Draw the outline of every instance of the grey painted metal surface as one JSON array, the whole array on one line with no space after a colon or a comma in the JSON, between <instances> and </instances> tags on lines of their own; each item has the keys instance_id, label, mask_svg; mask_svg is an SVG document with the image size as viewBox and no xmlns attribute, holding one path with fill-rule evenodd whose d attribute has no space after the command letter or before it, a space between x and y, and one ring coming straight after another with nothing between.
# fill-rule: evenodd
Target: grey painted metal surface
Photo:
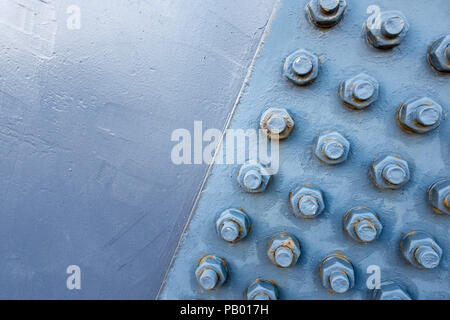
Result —
<instances>
[{"instance_id":1,"label":"grey painted metal surface","mask_svg":"<svg viewBox=\"0 0 450 320\"><path fill-rule=\"evenodd\" d=\"M203 165L177 166L170 161L171 133L176 128L192 128L194 120L203 120L204 127L222 128L235 100L273 6L273 0L230 1L120 0L53 0L0 0L0 200L0 298L154 298L159 288L207 168ZM81 290L66 289L66 267L77 264L81 269ZM81 30L67 29L68 9L73 4L81 9Z\"/></svg>"},{"instance_id":2,"label":"grey painted metal surface","mask_svg":"<svg viewBox=\"0 0 450 320\"><path fill-rule=\"evenodd\" d=\"M258 277L275 281L278 285L281 299L363 299L371 297L366 286L367 268L372 265L381 267L381 279L393 279L408 291L406 295L389 281L383 282L381 296L388 298L410 296L415 299L450 299L450 216L435 214L427 201L427 189L436 179L450 175L450 125L448 117L450 98L450 78L433 70L427 62L427 49L430 44L450 31L450 5L448 1L413 2L404 0L384 1L363 0L349 1L343 20L332 29L322 30L311 24L305 14L306 1L286 1L282 0L230 125L234 129L258 128L261 113L269 106L280 106L288 109L295 121L295 127L289 137L280 143L280 169L264 193L245 193L235 180L240 165L214 165L160 295L161 299L243 299L246 288ZM386 51L374 48L366 41L362 27L368 17L366 7L377 4L383 10L400 10L409 20L409 32L398 47ZM445 118L439 128L425 134L406 133L396 122L396 112L401 103L414 96L428 96L443 106ZM403 259L399 244L402 237L412 230L422 230L433 235L443 251L439 266L431 270L418 269ZM318 271L319 262L335 250L340 250L350 259L355 270L355 287L342 294L331 294L322 286ZM409 164L410 180L398 190L380 190L369 180L368 172L374 158L389 152L400 154ZM363 71L379 81L378 100L361 112L344 106L337 93L340 83ZM342 219L349 209L364 205L377 213L383 226L381 234L373 243L359 243L346 234ZM315 83L305 87L297 86L283 76L282 62L290 54L300 48L308 49L320 57L320 71ZM352 145L346 162L331 166L324 165L312 154L315 135L329 129L334 129L344 134ZM231 244L221 240L215 231L215 220L218 214L228 208L244 208L254 222L251 233L239 243ZM295 186L311 183L323 190L326 204L325 212L312 219L296 218L289 206L288 194ZM301 255L296 265L290 268L276 268L266 256L266 245L272 235L285 230L300 239ZM228 281L221 287L211 291L200 290L194 275L197 262L204 254L216 254L226 259L230 271ZM391 171L393 182L398 176Z\"/></svg>"}]
</instances>

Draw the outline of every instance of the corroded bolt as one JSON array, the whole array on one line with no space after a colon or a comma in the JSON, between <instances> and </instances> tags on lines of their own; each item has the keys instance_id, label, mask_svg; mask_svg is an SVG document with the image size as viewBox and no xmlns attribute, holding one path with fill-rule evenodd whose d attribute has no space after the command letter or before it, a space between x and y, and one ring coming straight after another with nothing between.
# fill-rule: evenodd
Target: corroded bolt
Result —
<instances>
[{"instance_id":1,"label":"corroded bolt","mask_svg":"<svg viewBox=\"0 0 450 320\"><path fill-rule=\"evenodd\" d=\"M243 189L248 192L252 193L263 192L266 188L271 179L271 172L267 168L257 161L253 160L249 160L240 167L237 178L238 182Z\"/></svg>"},{"instance_id":2,"label":"corroded bolt","mask_svg":"<svg viewBox=\"0 0 450 320\"><path fill-rule=\"evenodd\" d=\"M395 282L391 280L385 280L380 283L380 289L372 289L372 298L375 300L411 300L410 296L400 285Z\"/></svg>"},{"instance_id":3,"label":"corroded bolt","mask_svg":"<svg viewBox=\"0 0 450 320\"><path fill-rule=\"evenodd\" d=\"M347 159L350 147L350 143L343 135L336 131L328 130L318 135L315 141L314 148L314 154L318 159L327 164L331 165L338 164L343 162Z\"/></svg>"},{"instance_id":4,"label":"corroded bolt","mask_svg":"<svg viewBox=\"0 0 450 320\"><path fill-rule=\"evenodd\" d=\"M378 18L381 23L372 22L373 18L369 17L364 26L369 43L373 45L374 47L382 49L389 49L399 45L406 35L409 29L409 25L405 16L400 11L382 11Z\"/></svg>"},{"instance_id":5,"label":"corroded bolt","mask_svg":"<svg viewBox=\"0 0 450 320\"><path fill-rule=\"evenodd\" d=\"M316 55L304 49L301 49L296 51L290 55L286 58L283 66L284 74L288 79L295 83L299 85L305 85L315 80L318 74L319 65L319 61Z\"/></svg>"},{"instance_id":6,"label":"corroded bolt","mask_svg":"<svg viewBox=\"0 0 450 320\"><path fill-rule=\"evenodd\" d=\"M196 277L199 284L203 289L207 290L211 290L220 286L227 280L228 272L227 265L225 259L217 256L211 255L206 255L200 259L198 266L195 272Z\"/></svg>"},{"instance_id":7,"label":"corroded bolt","mask_svg":"<svg viewBox=\"0 0 450 320\"><path fill-rule=\"evenodd\" d=\"M401 187L409 181L410 175L408 163L399 156L394 154L390 154L383 157L375 159L372 165L369 170L369 175L376 186L382 189L397 189Z\"/></svg>"},{"instance_id":8,"label":"corroded bolt","mask_svg":"<svg viewBox=\"0 0 450 320\"><path fill-rule=\"evenodd\" d=\"M409 132L420 133L425 133L437 128L440 124L443 112L442 108L438 103L427 97L423 97L421 98L413 98L401 104L397 111L397 121L401 128Z\"/></svg>"},{"instance_id":9,"label":"corroded bolt","mask_svg":"<svg viewBox=\"0 0 450 320\"><path fill-rule=\"evenodd\" d=\"M260 279L258 278L248 287L245 293L246 300L278 300L278 288L275 282L268 280Z\"/></svg>"},{"instance_id":10,"label":"corroded bolt","mask_svg":"<svg viewBox=\"0 0 450 320\"><path fill-rule=\"evenodd\" d=\"M263 131L269 138L281 140L286 138L290 134L294 127L294 121L289 113L286 109L278 107L270 107L263 112L260 122L260 126Z\"/></svg>"},{"instance_id":11,"label":"corroded bolt","mask_svg":"<svg viewBox=\"0 0 450 320\"><path fill-rule=\"evenodd\" d=\"M437 40L429 47L427 57L428 57L428 61L433 68L438 71L443 72L450 72L450 35L447 35Z\"/></svg>"},{"instance_id":12,"label":"corroded bolt","mask_svg":"<svg viewBox=\"0 0 450 320\"><path fill-rule=\"evenodd\" d=\"M442 249L437 243L432 236L424 232L418 231L411 231L403 237L400 244L400 248L403 255L406 260L414 266L420 268L431 269L436 267L439 265L442 255Z\"/></svg>"},{"instance_id":13,"label":"corroded bolt","mask_svg":"<svg viewBox=\"0 0 450 320\"><path fill-rule=\"evenodd\" d=\"M379 84L377 80L370 76L364 73L361 73L353 77L344 81L339 85L338 94L342 100L348 107L359 110L367 107L376 101L378 97L379 88Z\"/></svg>"},{"instance_id":14,"label":"corroded bolt","mask_svg":"<svg viewBox=\"0 0 450 320\"><path fill-rule=\"evenodd\" d=\"M289 195L289 199L291 207L296 217L311 218L316 217L324 211L325 205L322 191L318 189L314 188L309 185L298 187L290 191Z\"/></svg>"},{"instance_id":15,"label":"corroded bolt","mask_svg":"<svg viewBox=\"0 0 450 320\"><path fill-rule=\"evenodd\" d=\"M347 5L345 0L311 0L306 6L306 11L309 17L311 22L318 27L327 28L331 27L337 24L342 18L345 12Z\"/></svg>"},{"instance_id":16,"label":"corroded bolt","mask_svg":"<svg viewBox=\"0 0 450 320\"><path fill-rule=\"evenodd\" d=\"M268 243L267 246L268 247L267 254L270 260L277 266L281 268L287 268L295 265L297 261L301 254L299 241L296 237L291 234L285 232L281 232L273 236Z\"/></svg>"},{"instance_id":17,"label":"corroded bolt","mask_svg":"<svg viewBox=\"0 0 450 320\"><path fill-rule=\"evenodd\" d=\"M446 178L442 178L437 180L431 184L427 191L428 201L434 211L440 214L446 214L450 215L450 179Z\"/></svg>"},{"instance_id":18,"label":"corroded bolt","mask_svg":"<svg viewBox=\"0 0 450 320\"><path fill-rule=\"evenodd\" d=\"M243 209L227 209L221 213L219 217L216 222L216 229L218 233L222 239L228 242L233 243L237 242L245 238L250 231L251 227L251 222L249 216L245 213Z\"/></svg>"},{"instance_id":19,"label":"corroded bolt","mask_svg":"<svg viewBox=\"0 0 450 320\"><path fill-rule=\"evenodd\" d=\"M383 228L379 218L375 213L366 207L357 207L349 210L344 216L343 222L345 230L350 237L355 240L362 243L369 243L375 241L379 236Z\"/></svg>"},{"instance_id":20,"label":"corroded bolt","mask_svg":"<svg viewBox=\"0 0 450 320\"><path fill-rule=\"evenodd\" d=\"M355 281L354 270L352 265L348 258L341 253L337 252L328 256L323 259L319 266L319 274L324 288L330 289L332 293L345 293L354 286Z\"/></svg>"}]
</instances>

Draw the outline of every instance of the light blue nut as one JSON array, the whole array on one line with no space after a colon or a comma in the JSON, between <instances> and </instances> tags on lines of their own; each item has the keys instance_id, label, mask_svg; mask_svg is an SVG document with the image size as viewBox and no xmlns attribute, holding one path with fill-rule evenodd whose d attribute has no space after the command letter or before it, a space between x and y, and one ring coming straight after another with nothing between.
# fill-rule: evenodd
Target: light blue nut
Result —
<instances>
[{"instance_id":1,"label":"light blue nut","mask_svg":"<svg viewBox=\"0 0 450 320\"><path fill-rule=\"evenodd\" d=\"M431 269L436 268L439 264L443 253L442 249L431 235L421 231L411 231L403 237L400 244L400 248L403 256L410 264L418 268L423 269Z\"/></svg>"},{"instance_id":2,"label":"light blue nut","mask_svg":"<svg viewBox=\"0 0 450 320\"><path fill-rule=\"evenodd\" d=\"M251 227L251 222L249 216L245 213L243 209L227 209L221 213L216 222L216 229L219 235L223 240L231 243L235 243L243 239L247 236L250 231Z\"/></svg>"},{"instance_id":3,"label":"light blue nut","mask_svg":"<svg viewBox=\"0 0 450 320\"><path fill-rule=\"evenodd\" d=\"M306 11L309 17L311 22L318 27L327 28L334 26L341 20L345 12L347 5L345 0L311 0L306 6Z\"/></svg>"},{"instance_id":4,"label":"light blue nut","mask_svg":"<svg viewBox=\"0 0 450 320\"><path fill-rule=\"evenodd\" d=\"M437 180L431 184L427 191L428 201L432 208L436 213L450 215L450 179L446 178L442 178Z\"/></svg>"},{"instance_id":5,"label":"light blue nut","mask_svg":"<svg viewBox=\"0 0 450 320\"><path fill-rule=\"evenodd\" d=\"M278 300L279 295L278 290L276 283L271 280L267 280L258 278L248 287L245 293L246 300Z\"/></svg>"},{"instance_id":6,"label":"light blue nut","mask_svg":"<svg viewBox=\"0 0 450 320\"><path fill-rule=\"evenodd\" d=\"M356 241L362 243L370 243L376 240L380 235L383 227L377 214L368 208L363 206L350 209L344 216L343 222L344 226L344 229L351 238Z\"/></svg>"},{"instance_id":7,"label":"light blue nut","mask_svg":"<svg viewBox=\"0 0 450 320\"><path fill-rule=\"evenodd\" d=\"M263 192L267 187L272 177L270 170L257 161L253 160L250 160L242 165L238 173L237 179L239 184L246 192L255 193Z\"/></svg>"},{"instance_id":8,"label":"light blue nut","mask_svg":"<svg viewBox=\"0 0 450 320\"><path fill-rule=\"evenodd\" d=\"M450 72L450 35L447 35L437 40L429 47L427 56L430 64L435 70L442 72Z\"/></svg>"},{"instance_id":9,"label":"light blue nut","mask_svg":"<svg viewBox=\"0 0 450 320\"><path fill-rule=\"evenodd\" d=\"M348 258L341 253L337 252L328 256L323 259L319 266L319 274L323 287L327 289L330 289L331 293L344 293L354 287L355 282L355 278L353 266Z\"/></svg>"},{"instance_id":10,"label":"light blue nut","mask_svg":"<svg viewBox=\"0 0 450 320\"><path fill-rule=\"evenodd\" d=\"M296 264L301 254L300 244L297 238L293 235L289 233L285 232L280 232L282 233L275 234L270 240L267 245L267 255L270 260L278 267L283 268L287 268L291 267Z\"/></svg>"},{"instance_id":11,"label":"light blue nut","mask_svg":"<svg viewBox=\"0 0 450 320\"><path fill-rule=\"evenodd\" d=\"M380 49L390 49L400 44L407 34L409 27L406 17L400 11L384 11L380 13L379 20L381 22L373 21L373 17L369 17L363 27L366 31L368 42L373 46Z\"/></svg>"},{"instance_id":12,"label":"light blue nut","mask_svg":"<svg viewBox=\"0 0 450 320\"><path fill-rule=\"evenodd\" d=\"M284 74L287 78L293 82L298 85L306 85L310 83L316 79L318 74L319 68L319 61L317 56L310 52L304 49L301 49L296 51L290 55L286 58L283 66Z\"/></svg>"},{"instance_id":13,"label":"light blue nut","mask_svg":"<svg viewBox=\"0 0 450 320\"><path fill-rule=\"evenodd\" d=\"M405 290L397 283L391 280L385 280L381 282L379 289L372 289L372 299L377 300L412 300L412 299L406 290Z\"/></svg>"},{"instance_id":14,"label":"light blue nut","mask_svg":"<svg viewBox=\"0 0 450 320\"><path fill-rule=\"evenodd\" d=\"M207 290L211 290L220 287L227 280L228 274L228 270L226 262L223 258L213 255L206 255L200 259L199 264L195 272L196 277L199 284L203 289Z\"/></svg>"},{"instance_id":15,"label":"light blue nut","mask_svg":"<svg viewBox=\"0 0 450 320\"><path fill-rule=\"evenodd\" d=\"M260 120L260 126L263 131L269 138L281 140L287 138L289 134L290 134L294 127L294 120L286 109L278 107L268 107L263 113Z\"/></svg>"},{"instance_id":16,"label":"light blue nut","mask_svg":"<svg viewBox=\"0 0 450 320\"><path fill-rule=\"evenodd\" d=\"M345 104L347 106L353 109L359 110L364 109L371 105L377 100L379 91L379 85L378 81L374 78L364 73L361 73L353 77L344 81L339 85L338 94L341 99Z\"/></svg>"},{"instance_id":17,"label":"light blue nut","mask_svg":"<svg viewBox=\"0 0 450 320\"><path fill-rule=\"evenodd\" d=\"M390 154L383 157L375 159L369 169L369 175L371 179L376 186L381 189L399 189L409 181L410 177L410 173L408 163L404 160L398 155Z\"/></svg>"},{"instance_id":18,"label":"light blue nut","mask_svg":"<svg viewBox=\"0 0 450 320\"><path fill-rule=\"evenodd\" d=\"M308 185L295 188L289 194L289 201L292 209L296 217L311 218L317 217L319 215L324 211L325 207L324 197L322 191L319 189L311 187L308 183Z\"/></svg>"},{"instance_id":19,"label":"light blue nut","mask_svg":"<svg viewBox=\"0 0 450 320\"><path fill-rule=\"evenodd\" d=\"M420 98L412 98L401 104L397 111L397 121L401 128L409 132L420 133L425 133L433 130L439 127L443 114L443 109L439 104L430 98L426 97Z\"/></svg>"},{"instance_id":20,"label":"light blue nut","mask_svg":"<svg viewBox=\"0 0 450 320\"><path fill-rule=\"evenodd\" d=\"M328 130L318 135L315 141L314 146L314 154L318 159L324 163L329 165L333 165L338 164L343 162L347 159L350 148L350 143L343 135L336 131L332 130Z\"/></svg>"}]
</instances>

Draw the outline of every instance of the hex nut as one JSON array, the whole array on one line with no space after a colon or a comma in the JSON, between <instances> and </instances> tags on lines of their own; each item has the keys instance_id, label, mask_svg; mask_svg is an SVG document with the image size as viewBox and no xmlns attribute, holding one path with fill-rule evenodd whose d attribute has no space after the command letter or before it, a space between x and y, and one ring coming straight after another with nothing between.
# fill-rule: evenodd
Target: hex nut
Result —
<instances>
[{"instance_id":1,"label":"hex nut","mask_svg":"<svg viewBox=\"0 0 450 320\"><path fill-rule=\"evenodd\" d=\"M376 48L383 49L390 49L400 44L405 37L409 29L409 25L405 16L401 12L392 10L394 11L384 11L380 13L379 19L372 24L372 17L369 17L363 27L365 29L367 38L369 43Z\"/></svg>"},{"instance_id":2,"label":"hex nut","mask_svg":"<svg viewBox=\"0 0 450 320\"><path fill-rule=\"evenodd\" d=\"M294 120L286 109L278 107L268 107L263 113L260 120L260 126L263 131L270 139L281 140L287 138L289 134L290 134L294 127Z\"/></svg>"},{"instance_id":3,"label":"hex nut","mask_svg":"<svg viewBox=\"0 0 450 320\"><path fill-rule=\"evenodd\" d=\"M319 68L319 60L317 56L310 52L303 49L301 49L294 52L286 58L283 66L284 76L293 82L298 85L306 85L310 83L316 79L318 74Z\"/></svg>"},{"instance_id":4,"label":"hex nut","mask_svg":"<svg viewBox=\"0 0 450 320\"><path fill-rule=\"evenodd\" d=\"M347 5L345 0L311 0L306 6L306 11L309 17L311 22L318 27L324 28L328 28L336 25L342 18L345 12Z\"/></svg>"},{"instance_id":5,"label":"hex nut","mask_svg":"<svg viewBox=\"0 0 450 320\"><path fill-rule=\"evenodd\" d=\"M315 218L323 212L325 208L325 204L323 194L321 190L312 187L308 184L305 186L301 186L294 189L290 191L289 195L289 199L290 205L296 217L311 218Z\"/></svg>"},{"instance_id":6,"label":"hex nut","mask_svg":"<svg viewBox=\"0 0 450 320\"><path fill-rule=\"evenodd\" d=\"M343 219L344 229L351 238L358 242L363 243L370 243L374 241L378 238L382 231L383 227L377 214L371 210L366 207L357 207L353 208L346 212Z\"/></svg>"},{"instance_id":7,"label":"hex nut","mask_svg":"<svg viewBox=\"0 0 450 320\"><path fill-rule=\"evenodd\" d=\"M403 237L400 243L400 249L404 258L412 265L418 268L425 269L432 269L438 266L440 262L443 252L441 247L437 243L431 235L421 231L411 231Z\"/></svg>"},{"instance_id":8,"label":"hex nut","mask_svg":"<svg viewBox=\"0 0 450 320\"><path fill-rule=\"evenodd\" d=\"M372 299L377 300L412 300L410 296L407 291L402 288L399 284L390 280L385 280L381 282L379 289L372 289Z\"/></svg>"},{"instance_id":9,"label":"hex nut","mask_svg":"<svg viewBox=\"0 0 450 320\"><path fill-rule=\"evenodd\" d=\"M231 209L226 210L222 212L216 221L216 229L219 235L223 240L231 243L235 243L241 240L247 236L251 229L251 221L249 217L243 209Z\"/></svg>"},{"instance_id":10,"label":"hex nut","mask_svg":"<svg viewBox=\"0 0 450 320\"><path fill-rule=\"evenodd\" d=\"M204 255L200 260L197 268L195 272L196 277L199 284L203 289L207 290L211 290L216 288L222 286L227 279L228 275L228 268L225 259L214 255Z\"/></svg>"},{"instance_id":11,"label":"hex nut","mask_svg":"<svg viewBox=\"0 0 450 320\"><path fill-rule=\"evenodd\" d=\"M278 288L275 282L271 280L266 280L258 278L248 287L245 293L246 300L278 300Z\"/></svg>"},{"instance_id":12,"label":"hex nut","mask_svg":"<svg viewBox=\"0 0 450 320\"><path fill-rule=\"evenodd\" d=\"M267 245L267 255L270 260L278 267L283 268L288 268L295 265L301 254L300 245L299 241L295 236L289 233L285 232L281 232L274 235L270 240Z\"/></svg>"},{"instance_id":13,"label":"hex nut","mask_svg":"<svg viewBox=\"0 0 450 320\"><path fill-rule=\"evenodd\" d=\"M439 126L443 115L442 107L438 103L427 97L423 97L421 98L413 98L401 104L397 111L397 121L400 127L408 132L419 133L425 133L435 129Z\"/></svg>"},{"instance_id":14,"label":"hex nut","mask_svg":"<svg viewBox=\"0 0 450 320\"><path fill-rule=\"evenodd\" d=\"M318 136L315 140L313 152L316 157L325 164L332 165L338 164L343 162L347 159L350 148L350 143L343 135L336 131L332 130L328 130L318 135Z\"/></svg>"},{"instance_id":15,"label":"hex nut","mask_svg":"<svg viewBox=\"0 0 450 320\"><path fill-rule=\"evenodd\" d=\"M239 184L246 192L255 193L263 192L267 187L272 178L272 174L268 168L267 168L259 162L254 160L249 160L243 164L239 170L237 178Z\"/></svg>"},{"instance_id":16,"label":"hex nut","mask_svg":"<svg viewBox=\"0 0 450 320\"><path fill-rule=\"evenodd\" d=\"M319 266L319 273L322 284L325 289L330 289L331 293L345 293L354 286L355 282L355 278L353 266L348 258L341 253L337 252L328 256L323 259Z\"/></svg>"},{"instance_id":17,"label":"hex nut","mask_svg":"<svg viewBox=\"0 0 450 320\"><path fill-rule=\"evenodd\" d=\"M429 64L436 70L442 72L450 72L450 35L445 35L447 36L442 37L434 42L432 44L428 49L428 53L427 55Z\"/></svg>"},{"instance_id":18,"label":"hex nut","mask_svg":"<svg viewBox=\"0 0 450 320\"><path fill-rule=\"evenodd\" d=\"M436 213L450 215L450 179L446 178L442 178L437 180L431 184L427 191L428 201L432 208Z\"/></svg>"},{"instance_id":19,"label":"hex nut","mask_svg":"<svg viewBox=\"0 0 450 320\"><path fill-rule=\"evenodd\" d=\"M379 88L379 84L377 80L370 76L364 73L361 73L357 75L340 83L338 91L339 96L345 105L353 109L359 110L364 109L376 101L378 97Z\"/></svg>"},{"instance_id":20,"label":"hex nut","mask_svg":"<svg viewBox=\"0 0 450 320\"><path fill-rule=\"evenodd\" d=\"M372 164L369 170L369 175L371 179L376 186L381 189L399 189L409 181L410 177L410 173L408 163L399 156L394 154L390 154L383 157L375 159Z\"/></svg>"}]
</instances>

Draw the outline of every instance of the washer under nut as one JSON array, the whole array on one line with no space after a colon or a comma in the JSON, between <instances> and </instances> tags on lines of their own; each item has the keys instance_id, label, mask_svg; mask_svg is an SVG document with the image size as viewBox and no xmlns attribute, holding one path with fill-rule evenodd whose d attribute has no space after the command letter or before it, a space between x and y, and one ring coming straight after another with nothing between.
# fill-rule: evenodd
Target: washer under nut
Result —
<instances>
[{"instance_id":1,"label":"washer under nut","mask_svg":"<svg viewBox=\"0 0 450 320\"><path fill-rule=\"evenodd\" d=\"M383 189L399 189L409 181L410 177L410 173L408 163L399 156L394 154L390 154L383 157L375 159L372 164L369 170L369 175L371 179L378 188Z\"/></svg>"},{"instance_id":2,"label":"washer under nut","mask_svg":"<svg viewBox=\"0 0 450 320\"><path fill-rule=\"evenodd\" d=\"M264 166L259 162L255 160L249 160L240 167L237 178L238 182L242 188L246 191L250 193L258 193L264 191L271 180L272 176L271 171Z\"/></svg>"},{"instance_id":3,"label":"washer under nut","mask_svg":"<svg viewBox=\"0 0 450 320\"><path fill-rule=\"evenodd\" d=\"M219 235L223 240L231 243L235 243L241 240L247 236L251 229L251 222L249 217L243 209L227 209L221 213L219 217L216 222L216 229Z\"/></svg>"},{"instance_id":4,"label":"washer under nut","mask_svg":"<svg viewBox=\"0 0 450 320\"><path fill-rule=\"evenodd\" d=\"M446 178L442 178L437 180L431 184L427 191L428 201L432 208L436 213L450 215L450 179Z\"/></svg>"},{"instance_id":5,"label":"washer under nut","mask_svg":"<svg viewBox=\"0 0 450 320\"><path fill-rule=\"evenodd\" d=\"M283 66L284 74L287 78L293 82L298 85L305 85L310 83L315 80L318 74L319 64L319 60L317 56L310 52L303 49L301 49L296 51L287 57L285 61Z\"/></svg>"},{"instance_id":6,"label":"washer under nut","mask_svg":"<svg viewBox=\"0 0 450 320\"><path fill-rule=\"evenodd\" d=\"M270 260L278 267L283 268L288 268L295 265L301 254L300 248L300 244L297 238L293 235L286 232L282 232L273 236L270 240L267 245L267 255Z\"/></svg>"},{"instance_id":7,"label":"washer under nut","mask_svg":"<svg viewBox=\"0 0 450 320\"><path fill-rule=\"evenodd\" d=\"M431 235L421 231L411 231L403 237L400 244L400 248L404 258L412 265L418 268L425 269L431 269L435 268L439 265L443 252L441 247L437 243Z\"/></svg>"},{"instance_id":8,"label":"washer under nut","mask_svg":"<svg viewBox=\"0 0 450 320\"><path fill-rule=\"evenodd\" d=\"M245 293L245 298L248 300L278 300L278 288L275 282L271 280L266 280L258 278L248 287Z\"/></svg>"},{"instance_id":9,"label":"washer under nut","mask_svg":"<svg viewBox=\"0 0 450 320\"><path fill-rule=\"evenodd\" d=\"M325 208L325 204L323 195L322 191L313 187L309 184L298 187L290 191L289 195L289 199L290 205L293 211L295 216L299 217L308 218L315 218L323 212Z\"/></svg>"},{"instance_id":10,"label":"washer under nut","mask_svg":"<svg viewBox=\"0 0 450 320\"><path fill-rule=\"evenodd\" d=\"M337 252L328 256L323 259L319 266L319 273L323 287L329 289L330 289L331 293L345 293L354 286L355 282L355 278L353 266L348 258L341 253Z\"/></svg>"},{"instance_id":11,"label":"washer under nut","mask_svg":"<svg viewBox=\"0 0 450 320\"><path fill-rule=\"evenodd\" d=\"M443 112L441 106L430 98L423 97L421 98L413 98L401 104L397 111L397 121L401 128L409 132L420 133L425 133L435 129L439 126L441 121Z\"/></svg>"},{"instance_id":12,"label":"washer under nut","mask_svg":"<svg viewBox=\"0 0 450 320\"><path fill-rule=\"evenodd\" d=\"M263 131L269 138L278 140L285 139L290 134L294 127L294 120L286 109L278 107L268 107L263 113L260 120L260 126Z\"/></svg>"},{"instance_id":13,"label":"washer under nut","mask_svg":"<svg viewBox=\"0 0 450 320\"><path fill-rule=\"evenodd\" d=\"M228 268L225 259L214 255L206 255L200 259L198 266L195 272L196 277L199 284L203 289L207 290L211 290L221 286L227 280L228 274Z\"/></svg>"},{"instance_id":14,"label":"washer under nut","mask_svg":"<svg viewBox=\"0 0 450 320\"><path fill-rule=\"evenodd\" d=\"M383 228L378 215L368 208L363 206L350 209L344 216L343 221L345 230L350 237L355 240L361 243L370 243L376 240L379 236Z\"/></svg>"}]
</instances>

